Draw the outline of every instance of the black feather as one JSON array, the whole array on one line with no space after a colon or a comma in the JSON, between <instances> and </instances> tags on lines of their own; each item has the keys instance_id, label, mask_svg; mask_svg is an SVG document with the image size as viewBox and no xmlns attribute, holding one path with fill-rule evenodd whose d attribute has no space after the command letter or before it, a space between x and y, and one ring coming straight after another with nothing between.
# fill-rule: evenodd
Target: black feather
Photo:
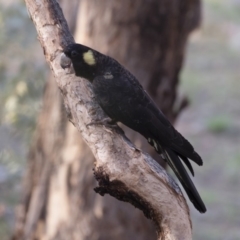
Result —
<instances>
[{"instance_id":1,"label":"black feather","mask_svg":"<svg viewBox=\"0 0 240 240\"><path fill-rule=\"evenodd\" d=\"M194 171L190 162L191 161L187 160L189 159L179 154L177 154L183 161L188 168L192 175L193 177L194 175Z\"/></svg>"},{"instance_id":2,"label":"black feather","mask_svg":"<svg viewBox=\"0 0 240 240\"><path fill-rule=\"evenodd\" d=\"M188 175L179 158L174 152L169 149L165 149L166 154L166 158L168 163L178 178L185 190L189 198L196 208L197 209L202 213L206 212L206 208L192 181Z\"/></svg>"},{"instance_id":3,"label":"black feather","mask_svg":"<svg viewBox=\"0 0 240 240\"><path fill-rule=\"evenodd\" d=\"M198 193L179 158L180 157L194 176L194 172L189 159L202 166L202 159L195 151L192 145L175 129L143 88L135 77L115 60L83 45L77 44L71 44L64 49L65 56L71 59L76 75L85 78L91 82L95 96L98 102L107 115L111 118L122 123L143 135L159 154L164 154L166 160L177 176L182 184L194 206L201 212L205 212L206 209ZM69 61L60 62L62 67L69 67Z\"/></svg>"}]
</instances>

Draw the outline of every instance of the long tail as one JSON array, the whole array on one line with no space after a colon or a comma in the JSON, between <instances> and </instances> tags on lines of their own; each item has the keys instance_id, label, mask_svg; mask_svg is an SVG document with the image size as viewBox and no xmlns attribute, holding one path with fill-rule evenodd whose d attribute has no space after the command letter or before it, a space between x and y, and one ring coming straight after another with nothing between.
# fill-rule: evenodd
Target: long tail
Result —
<instances>
[{"instance_id":1,"label":"long tail","mask_svg":"<svg viewBox=\"0 0 240 240\"><path fill-rule=\"evenodd\" d=\"M165 158L165 159L176 175L181 183L187 194L189 198L193 204L200 213L202 213L206 212L206 208L198 192L188 174L181 161L176 153L169 149L163 149L163 154Z\"/></svg>"}]
</instances>

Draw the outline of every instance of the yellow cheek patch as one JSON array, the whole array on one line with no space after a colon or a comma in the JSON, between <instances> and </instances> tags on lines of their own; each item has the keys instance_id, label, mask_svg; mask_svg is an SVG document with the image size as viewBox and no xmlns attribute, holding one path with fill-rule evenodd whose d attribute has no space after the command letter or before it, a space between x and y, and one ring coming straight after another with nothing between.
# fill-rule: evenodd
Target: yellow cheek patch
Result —
<instances>
[{"instance_id":1,"label":"yellow cheek patch","mask_svg":"<svg viewBox=\"0 0 240 240\"><path fill-rule=\"evenodd\" d=\"M83 58L86 64L87 63L89 65L95 65L96 64L96 60L95 60L93 52L90 50L86 51L88 52L83 53Z\"/></svg>"}]
</instances>

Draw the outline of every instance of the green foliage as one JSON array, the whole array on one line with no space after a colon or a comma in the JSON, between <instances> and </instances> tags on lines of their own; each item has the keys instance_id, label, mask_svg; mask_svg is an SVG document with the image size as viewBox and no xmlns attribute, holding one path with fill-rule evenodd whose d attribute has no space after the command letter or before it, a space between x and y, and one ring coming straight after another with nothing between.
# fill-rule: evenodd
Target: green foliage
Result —
<instances>
[{"instance_id":1,"label":"green foliage","mask_svg":"<svg viewBox=\"0 0 240 240\"><path fill-rule=\"evenodd\" d=\"M216 116L212 118L208 121L207 126L208 130L214 133L221 133L225 131L230 127L231 123L230 119L225 116Z\"/></svg>"},{"instance_id":2,"label":"green foliage","mask_svg":"<svg viewBox=\"0 0 240 240\"><path fill-rule=\"evenodd\" d=\"M221 19L229 20L230 21L240 22L239 14L240 10L240 5L238 1L236 0L227 0L229 1L223 0L206 0L207 3L212 12L215 16L215 18L216 20Z\"/></svg>"},{"instance_id":3,"label":"green foliage","mask_svg":"<svg viewBox=\"0 0 240 240\"><path fill-rule=\"evenodd\" d=\"M8 225L4 218L0 216L0 235L2 240L6 240L10 238L6 237L10 235L10 230Z\"/></svg>"},{"instance_id":4,"label":"green foliage","mask_svg":"<svg viewBox=\"0 0 240 240\"><path fill-rule=\"evenodd\" d=\"M24 137L25 140L29 141L31 132L34 128L37 114L40 108L40 101L44 84L45 74L45 68L44 63L42 56L43 55L39 45L36 41L36 35L34 27L29 18L24 5L19 2L8 7L4 6L0 6L0 30L2 33L0 36L0 122L3 124L7 124Z\"/></svg>"},{"instance_id":5,"label":"green foliage","mask_svg":"<svg viewBox=\"0 0 240 240\"><path fill-rule=\"evenodd\" d=\"M42 51L36 37L36 31L28 16L25 5L22 1L17 0L7 1L0 0L0 94L0 186L0 233L1 239L8 239L11 231L11 226L13 222L14 211L14 207L19 199L20 193L19 184L21 183L20 179L24 168L26 164L26 155L28 147L41 105L41 98L46 77L46 73Z\"/></svg>"},{"instance_id":6,"label":"green foliage","mask_svg":"<svg viewBox=\"0 0 240 240\"><path fill-rule=\"evenodd\" d=\"M191 105L186 109L183 127L186 127L189 136L183 133L192 143L190 136L195 140L194 146L203 158L204 163L202 167L195 170L196 176L193 181L197 186L207 206L208 210L206 215L199 216L192 211L193 231L193 239L209 239L214 240L227 239L231 240L240 239L239 222L240 209L239 204L240 200L239 187L240 183L239 172L240 161L239 154L239 143L240 135L239 126L240 113L239 109L240 95L240 74L239 69L240 57L239 53L240 49L240 37L239 32L240 14L240 0L205 0L203 3L203 19L201 28L193 34L188 44L188 51L186 58L185 66L182 71L181 84L180 89L190 97Z\"/></svg>"}]
</instances>

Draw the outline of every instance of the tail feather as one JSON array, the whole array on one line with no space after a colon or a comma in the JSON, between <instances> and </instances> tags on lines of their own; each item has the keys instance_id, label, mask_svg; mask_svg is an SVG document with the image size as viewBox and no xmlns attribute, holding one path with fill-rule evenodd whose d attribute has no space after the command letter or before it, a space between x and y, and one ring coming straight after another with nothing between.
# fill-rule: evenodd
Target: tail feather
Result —
<instances>
[{"instance_id":1,"label":"tail feather","mask_svg":"<svg viewBox=\"0 0 240 240\"><path fill-rule=\"evenodd\" d=\"M176 136L175 141L172 141L171 149L177 153L178 155L178 153L184 156L193 161L200 166L203 165L203 162L200 156L195 152L193 147L190 142L181 135L177 130L173 128L174 133L175 131Z\"/></svg>"},{"instance_id":2,"label":"tail feather","mask_svg":"<svg viewBox=\"0 0 240 240\"><path fill-rule=\"evenodd\" d=\"M161 155L162 155L163 149L158 141L154 140L149 138L148 140L149 144L153 146L155 148L156 152L160 154ZM190 162L187 157L184 156L180 154L178 154L188 168L192 175L193 177L194 175L194 171Z\"/></svg>"},{"instance_id":3,"label":"tail feather","mask_svg":"<svg viewBox=\"0 0 240 240\"><path fill-rule=\"evenodd\" d=\"M179 156L183 161L188 168L192 175L193 177L194 175L194 171L190 162L191 161L187 160L189 159L179 154Z\"/></svg>"},{"instance_id":4,"label":"tail feather","mask_svg":"<svg viewBox=\"0 0 240 240\"><path fill-rule=\"evenodd\" d=\"M184 143L185 145L181 146L180 146L173 144L172 149L176 152L180 154L185 156L193 161L200 166L204 165L203 164L203 162L200 156L195 152L193 148L190 144L187 140L183 138L184 139ZM190 151L186 148L186 144L187 145L190 145L192 147L192 151Z\"/></svg>"},{"instance_id":5,"label":"tail feather","mask_svg":"<svg viewBox=\"0 0 240 240\"><path fill-rule=\"evenodd\" d=\"M164 149L164 154L166 158L166 160L176 175L184 188L189 198L195 207L202 213L206 212L206 208L201 198L192 181L188 175L181 161L178 156L174 152L169 149Z\"/></svg>"}]
</instances>

